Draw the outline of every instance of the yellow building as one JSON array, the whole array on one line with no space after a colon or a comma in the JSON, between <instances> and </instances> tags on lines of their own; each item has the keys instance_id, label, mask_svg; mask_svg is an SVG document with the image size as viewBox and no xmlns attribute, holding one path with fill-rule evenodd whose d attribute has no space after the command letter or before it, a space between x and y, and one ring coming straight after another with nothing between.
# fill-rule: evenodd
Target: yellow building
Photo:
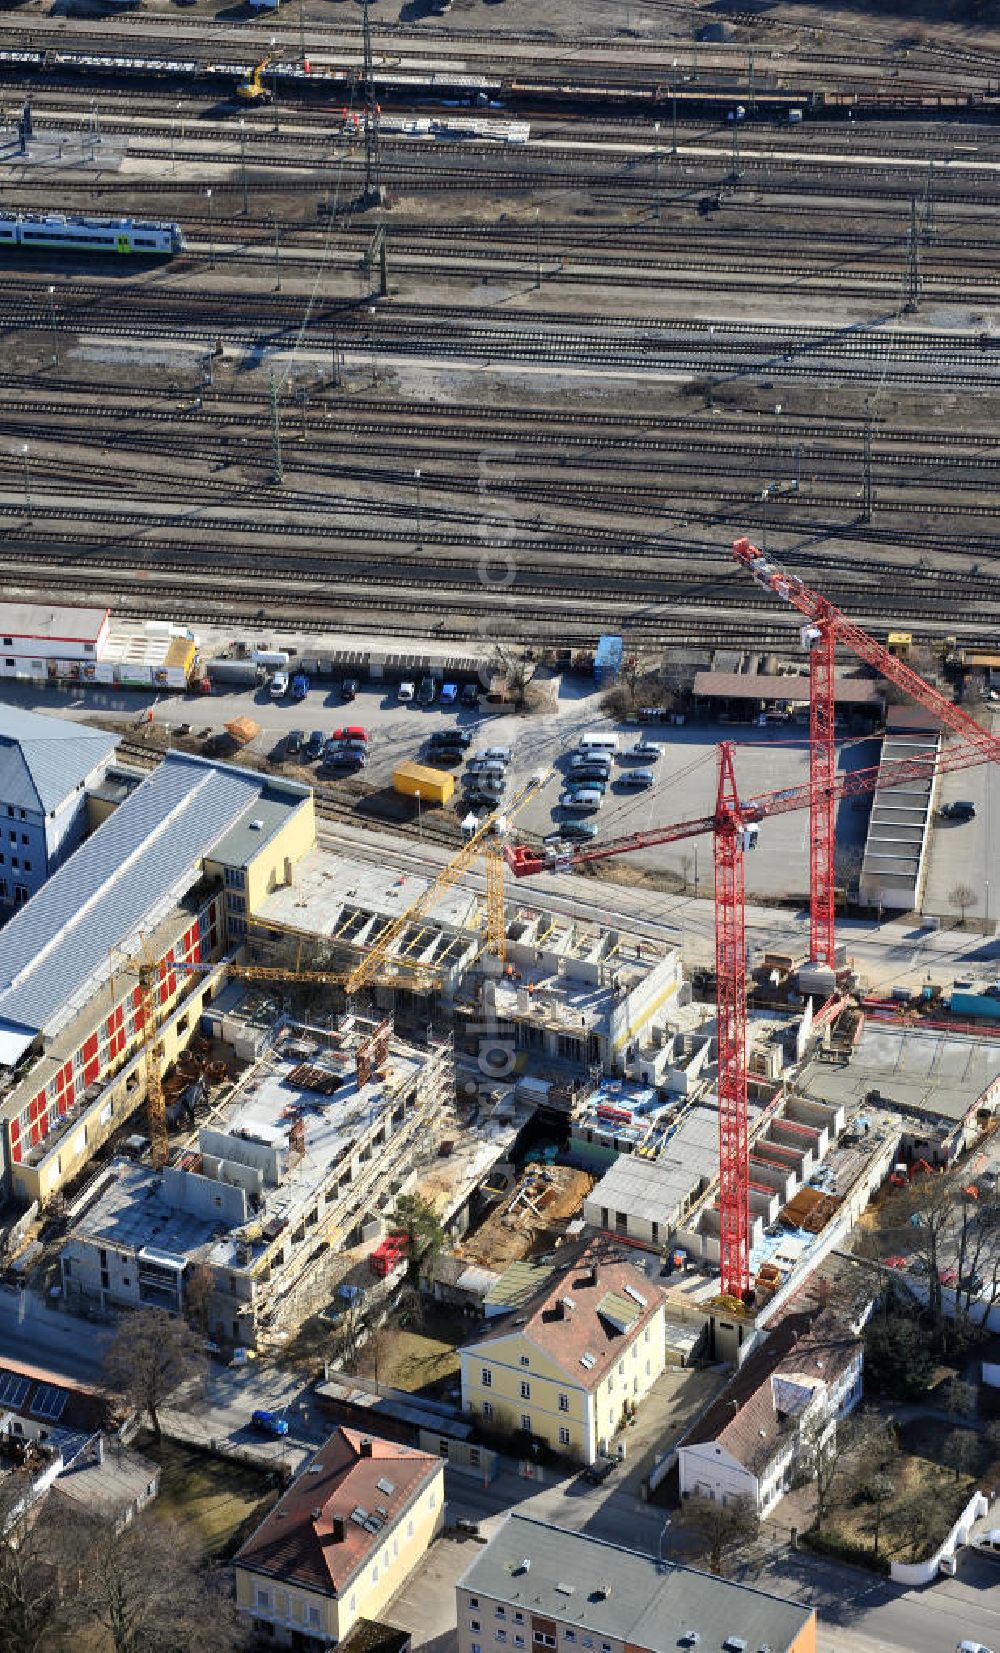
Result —
<instances>
[{"instance_id":1,"label":"yellow building","mask_svg":"<svg viewBox=\"0 0 1000 1653\"><path fill-rule=\"evenodd\" d=\"M556 1269L526 1308L460 1351L463 1409L490 1430L519 1432L545 1442L553 1450L590 1465L609 1447L665 1366L664 1294L608 1242L597 1240Z\"/></svg>"},{"instance_id":2,"label":"yellow building","mask_svg":"<svg viewBox=\"0 0 1000 1653\"><path fill-rule=\"evenodd\" d=\"M441 1528L444 1509L443 1460L409 1447L341 1427L332 1435L235 1557L237 1605L256 1633L274 1644L316 1650L342 1642L359 1619L376 1619L422 1557Z\"/></svg>"}]
</instances>

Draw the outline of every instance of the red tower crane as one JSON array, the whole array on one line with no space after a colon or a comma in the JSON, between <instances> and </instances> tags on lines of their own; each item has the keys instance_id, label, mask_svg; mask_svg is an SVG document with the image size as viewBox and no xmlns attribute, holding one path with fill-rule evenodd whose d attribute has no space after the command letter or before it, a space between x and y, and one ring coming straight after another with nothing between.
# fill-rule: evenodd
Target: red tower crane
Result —
<instances>
[{"instance_id":1,"label":"red tower crane","mask_svg":"<svg viewBox=\"0 0 1000 1653\"><path fill-rule=\"evenodd\" d=\"M834 806L843 798L868 795L877 788L905 785L940 772L976 765L989 755L983 748L984 731L973 723L977 738L933 756L906 758L816 780L811 769L809 780L797 786L741 799L736 784L731 744L720 745L716 810L710 815L637 832L559 854L523 845L509 845L504 855L515 876L523 877L549 870L561 870L711 832L714 842L716 953L716 1002L718 1055L720 1256L723 1293L744 1299L749 1292L749 1145L746 1060L746 979L744 853L756 843L761 820L807 807L818 812L829 807L832 825Z\"/></svg>"},{"instance_id":2,"label":"red tower crane","mask_svg":"<svg viewBox=\"0 0 1000 1653\"><path fill-rule=\"evenodd\" d=\"M941 725L964 738L979 753L968 762L1000 761L1000 741L983 729L966 711L942 694L822 596L806 586L798 576L784 571L743 537L733 543L733 554L758 583L797 609L808 621L801 634L810 658L810 952L812 960L835 967L834 876L836 787L835 782L835 649L839 642L901 689L911 699L929 711Z\"/></svg>"}]
</instances>

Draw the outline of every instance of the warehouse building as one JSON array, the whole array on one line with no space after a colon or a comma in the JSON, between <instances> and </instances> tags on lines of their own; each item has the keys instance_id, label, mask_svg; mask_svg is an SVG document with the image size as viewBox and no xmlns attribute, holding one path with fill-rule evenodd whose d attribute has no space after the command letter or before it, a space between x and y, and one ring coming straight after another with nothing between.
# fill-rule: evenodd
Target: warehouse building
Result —
<instances>
[{"instance_id":1,"label":"warehouse building","mask_svg":"<svg viewBox=\"0 0 1000 1653\"><path fill-rule=\"evenodd\" d=\"M295 863L315 839L313 803L310 789L173 752L103 823L0 932L0 1189L24 1203L51 1198L80 1168L145 1097L138 964L142 956L157 966L161 1042L165 1066L186 1046L204 1004L224 978L223 954L242 939L248 910L266 889L292 878Z\"/></svg>"},{"instance_id":2,"label":"warehouse building","mask_svg":"<svg viewBox=\"0 0 1000 1653\"><path fill-rule=\"evenodd\" d=\"M81 842L88 823L88 791L101 783L117 745L115 736L69 720L38 714L5 705L0 708L0 909L23 905Z\"/></svg>"}]
</instances>

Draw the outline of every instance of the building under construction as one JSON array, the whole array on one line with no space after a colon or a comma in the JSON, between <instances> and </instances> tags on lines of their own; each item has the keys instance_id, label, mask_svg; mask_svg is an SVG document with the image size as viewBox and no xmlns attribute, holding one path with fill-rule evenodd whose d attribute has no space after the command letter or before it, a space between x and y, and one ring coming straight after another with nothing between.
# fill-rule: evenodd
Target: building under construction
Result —
<instances>
[{"instance_id":1,"label":"building under construction","mask_svg":"<svg viewBox=\"0 0 1000 1653\"><path fill-rule=\"evenodd\" d=\"M323 1253L340 1253L382 1226L412 1176L419 1143L431 1139L455 1088L450 1041L432 1041L419 1047L395 1037L389 1023L345 1015L329 1017L327 1026L302 1025L253 998L245 1011L230 1011L226 1018L244 1049L256 1051L227 1096L163 1170L116 1159L95 1179L75 1207L61 1258L63 1293L72 1305L155 1306L194 1313L219 1344L251 1346L303 1317L312 1271Z\"/></svg>"}]
</instances>

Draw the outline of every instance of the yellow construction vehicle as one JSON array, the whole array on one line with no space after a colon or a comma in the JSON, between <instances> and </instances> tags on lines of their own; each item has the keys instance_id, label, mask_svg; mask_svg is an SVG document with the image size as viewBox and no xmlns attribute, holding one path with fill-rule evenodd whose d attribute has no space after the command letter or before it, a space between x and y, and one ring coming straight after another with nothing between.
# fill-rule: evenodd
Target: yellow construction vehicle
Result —
<instances>
[{"instance_id":1,"label":"yellow construction vehicle","mask_svg":"<svg viewBox=\"0 0 1000 1653\"><path fill-rule=\"evenodd\" d=\"M237 84L236 97L240 102L257 105L271 104L273 97L271 90L265 86L263 77L272 60L270 54L265 54L245 78Z\"/></svg>"}]
</instances>

